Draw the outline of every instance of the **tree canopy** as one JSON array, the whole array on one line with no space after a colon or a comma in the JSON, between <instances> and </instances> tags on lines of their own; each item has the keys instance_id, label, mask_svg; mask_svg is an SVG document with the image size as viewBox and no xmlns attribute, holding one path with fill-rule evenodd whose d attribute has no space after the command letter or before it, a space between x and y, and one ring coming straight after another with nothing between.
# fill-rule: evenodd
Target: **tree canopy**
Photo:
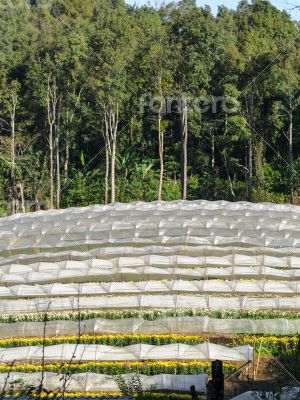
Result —
<instances>
[{"instance_id":1,"label":"tree canopy","mask_svg":"<svg viewBox=\"0 0 300 400\"><path fill-rule=\"evenodd\" d=\"M285 202L300 203L300 88L300 48L299 23L264 0L242 0L235 11L221 6L215 17L209 7L199 7L194 0L185 0L156 7L127 5L123 0L62 0L40 1L12 0L1 6L0 43L0 215L43 208L78 206L111 201L127 202L131 201L172 200L184 197L191 198Z\"/></svg>"}]
</instances>

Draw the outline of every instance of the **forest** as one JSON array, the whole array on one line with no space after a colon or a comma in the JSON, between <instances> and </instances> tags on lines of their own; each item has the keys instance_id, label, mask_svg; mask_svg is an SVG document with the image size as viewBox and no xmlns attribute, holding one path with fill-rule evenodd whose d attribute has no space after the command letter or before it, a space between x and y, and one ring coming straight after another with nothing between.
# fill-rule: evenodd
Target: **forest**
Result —
<instances>
[{"instance_id":1,"label":"forest","mask_svg":"<svg viewBox=\"0 0 300 400\"><path fill-rule=\"evenodd\" d=\"M96 203L188 199L267 201L277 203L300 203L300 46L300 24L289 16L288 12L279 10L265 0L241 0L236 10L220 7L217 15L213 15L209 7L199 7L194 0L140 7L126 4L123 0L51 0L45 1L6 0L1 5L0 44L0 216L42 209L82 206Z\"/></svg>"}]
</instances>

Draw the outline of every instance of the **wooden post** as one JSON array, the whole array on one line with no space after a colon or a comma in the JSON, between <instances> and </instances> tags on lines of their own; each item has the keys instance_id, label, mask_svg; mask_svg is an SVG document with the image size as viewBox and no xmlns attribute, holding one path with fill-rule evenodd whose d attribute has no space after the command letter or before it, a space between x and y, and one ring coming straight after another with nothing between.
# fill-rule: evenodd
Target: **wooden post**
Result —
<instances>
[{"instance_id":1,"label":"wooden post","mask_svg":"<svg viewBox=\"0 0 300 400\"><path fill-rule=\"evenodd\" d=\"M260 342L258 357L257 360L256 368L254 372L253 380L255 380L256 377L258 373L260 360L261 353L262 347L262 339ZM255 363L255 359L253 354L253 366Z\"/></svg>"}]
</instances>

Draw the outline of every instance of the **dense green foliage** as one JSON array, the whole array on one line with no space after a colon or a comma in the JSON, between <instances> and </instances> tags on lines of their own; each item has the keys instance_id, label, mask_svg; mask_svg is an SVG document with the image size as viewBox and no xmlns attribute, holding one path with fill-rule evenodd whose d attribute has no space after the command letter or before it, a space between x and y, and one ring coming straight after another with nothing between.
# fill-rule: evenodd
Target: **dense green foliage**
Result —
<instances>
[{"instance_id":1,"label":"dense green foliage","mask_svg":"<svg viewBox=\"0 0 300 400\"><path fill-rule=\"evenodd\" d=\"M164 162L162 200L180 199L181 155L180 113L175 102L160 114L141 104L146 103L145 94L151 93L157 110L160 98L187 98L188 110L188 200L196 198L285 202L290 199L298 201L300 153L299 128L300 71L299 24L264 0L241 1L236 11L221 7L217 16L213 16L209 8L199 8L193 0L186 0L157 8L128 6L123 0L52 0L47 7L41 7L45 2L11 0L15 7L2 7L0 19L0 185L1 213L48 208L50 204L51 156L53 160L53 192L62 207L103 203L105 199L105 115L113 111L118 117L116 152L116 201L157 200L160 168L158 137L158 120L161 115L161 131L164 136ZM205 112L191 106L201 96L212 102ZM229 110L218 104L213 110L213 96L225 98ZM52 157L49 135L50 124L48 117L53 117Z\"/></svg>"}]
</instances>

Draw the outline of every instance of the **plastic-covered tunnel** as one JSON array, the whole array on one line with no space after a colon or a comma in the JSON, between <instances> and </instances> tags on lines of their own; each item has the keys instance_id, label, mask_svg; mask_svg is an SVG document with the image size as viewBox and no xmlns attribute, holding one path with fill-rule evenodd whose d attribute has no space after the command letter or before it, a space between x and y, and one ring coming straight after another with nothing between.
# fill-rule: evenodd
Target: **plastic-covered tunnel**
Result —
<instances>
[{"instance_id":1,"label":"plastic-covered tunnel","mask_svg":"<svg viewBox=\"0 0 300 400\"><path fill-rule=\"evenodd\" d=\"M176 383L184 391L196 375L204 391L208 370L203 365L216 358L228 363L241 363L253 360L253 347L241 341L232 344L211 340L211 335L297 335L300 330L300 322L296 314L300 308L300 208L291 205L255 204L244 202L173 201L165 202L99 205L83 208L43 211L0 219L0 362L23 364L25 368L15 368L13 372L26 374L26 379L39 379L37 375L32 375L32 364L44 365L48 362L91 363L84 371L89 386L82 391L93 391L93 379L86 375L93 372L92 363L111 362L161 363L161 367L144 374L143 383L156 379L160 388L175 389ZM171 375L167 362L204 363L200 368L175 369ZM51 390L57 389L58 384L47 369L47 382L52 382ZM107 335L113 337L106 342L98 337ZM127 376L128 371L125 367L117 370ZM72 383L76 387L74 379L82 370L74 372ZM115 383L111 380L111 390L115 389ZM100 379L103 368L97 370ZM154 378L159 375L170 378ZM0 383L6 381L2 375ZM191 339L193 334L198 340Z\"/></svg>"}]
</instances>

